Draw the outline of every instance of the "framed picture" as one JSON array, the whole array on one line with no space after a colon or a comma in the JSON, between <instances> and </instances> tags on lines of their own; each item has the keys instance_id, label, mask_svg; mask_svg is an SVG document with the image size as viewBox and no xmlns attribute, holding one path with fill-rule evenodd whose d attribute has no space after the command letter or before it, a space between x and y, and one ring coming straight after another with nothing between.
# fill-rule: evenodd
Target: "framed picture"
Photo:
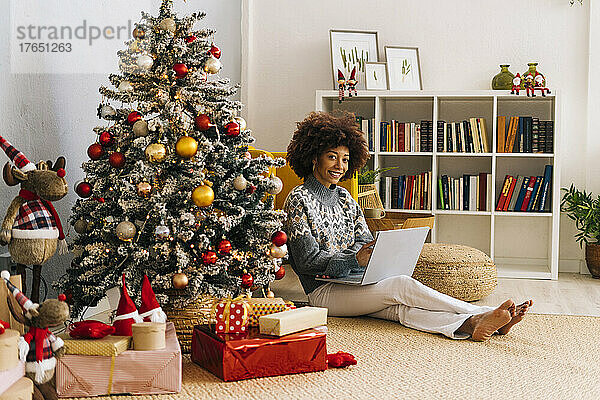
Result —
<instances>
[{"instance_id":1,"label":"framed picture","mask_svg":"<svg viewBox=\"0 0 600 400\"><path fill-rule=\"evenodd\" d=\"M366 79L365 81L367 90L388 90L388 78L387 74L386 63L382 62L367 62L365 65L365 71Z\"/></svg>"},{"instance_id":2,"label":"framed picture","mask_svg":"<svg viewBox=\"0 0 600 400\"><path fill-rule=\"evenodd\" d=\"M390 46L385 46L385 50L388 74L389 90L422 90L422 83L420 69L420 63L418 49L419 48Z\"/></svg>"},{"instance_id":3,"label":"framed picture","mask_svg":"<svg viewBox=\"0 0 600 400\"><path fill-rule=\"evenodd\" d=\"M338 75L338 68L342 73L347 81L348 80L354 67L356 67L356 78L358 82L356 86L357 89L366 89L365 74L366 62L378 62L378 39L377 32L373 31L358 31L336 30L330 30L330 44L332 64L332 69L333 85L334 89L338 89L337 79Z\"/></svg>"}]
</instances>

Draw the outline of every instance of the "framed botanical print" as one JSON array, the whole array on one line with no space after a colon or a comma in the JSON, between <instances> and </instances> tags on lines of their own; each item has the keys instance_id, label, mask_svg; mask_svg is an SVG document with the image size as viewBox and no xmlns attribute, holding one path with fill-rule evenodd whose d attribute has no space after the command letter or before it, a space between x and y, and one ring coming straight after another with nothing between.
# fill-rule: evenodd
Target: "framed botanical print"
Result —
<instances>
[{"instance_id":1,"label":"framed botanical print","mask_svg":"<svg viewBox=\"0 0 600 400\"><path fill-rule=\"evenodd\" d=\"M385 52L387 65L389 86L389 90L422 90L422 84L418 48L391 46L385 46Z\"/></svg>"},{"instance_id":2,"label":"framed botanical print","mask_svg":"<svg viewBox=\"0 0 600 400\"><path fill-rule=\"evenodd\" d=\"M386 63L382 62L367 62L365 66L366 84L366 90L388 90L388 78L387 74Z\"/></svg>"},{"instance_id":3,"label":"framed botanical print","mask_svg":"<svg viewBox=\"0 0 600 400\"><path fill-rule=\"evenodd\" d=\"M338 70L341 72L346 80L350 78L351 71L356 67L356 78L358 82L356 86L357 89L366 89L366 62L378 62L378 37L377 32L373 31L330 30L330 45L332 65L333 88L337 90Z\"/></svg>"}]
</instances>

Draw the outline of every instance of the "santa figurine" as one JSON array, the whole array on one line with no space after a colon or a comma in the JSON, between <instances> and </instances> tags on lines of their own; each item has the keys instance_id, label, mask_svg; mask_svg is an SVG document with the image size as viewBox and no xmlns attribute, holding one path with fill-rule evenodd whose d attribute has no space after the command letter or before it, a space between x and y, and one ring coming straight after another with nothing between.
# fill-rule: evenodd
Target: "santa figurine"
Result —
<instances>
[{"instance_id":1,"label":"santa figurine","mask_svg":"<svg viewBox=\"0 0 600 400\"><path fill-rule=\"evenodd\" d=\"M345 85L346 81L344 76L342 72L338 69L338 77L337 81L338 85L338 100L340 104L343 102L344 98Z\"/></svg>"},{"instance_id":2,"label":"santa figurine","mask_svg":"<svg viewBox=\"0 0 600 400\"><path fill-rule=\"evenodd\" d=\"M142 303L139 309L139 313L141 318L146 322L166 322L167 317L156 299L155 294L148 279L147 275L144 275L142 283L141 295L141 299Z\"/></svg>"},{"instance_id":3,"label":"santa figurine","mask_svg":"<svg viewBox=\"0 0 600 400\"><path fill-rule=\"evenodd\" d=\"M536 73L534 79L534 90L540 90L543 97L545 97L547 93L551 93L549 89L547 87L546 89L546 84L545 77L540 73L536 71Z\"/></svg>"},{"instance_id":4,"label":"santa figurine","mask_svg":"<svg viewBox=\"0 0 600 400\"><path fill-rule=\"evenodd\" d=\"M350 78L347 80L348 92L349 97L352 97L352 92L354 91L355 96L357 96L357 92L356 87L358 81L356 78L356 65L352 70Z\"/></svg>"},{"instance_id":5,"label":"santa figurine","mask_svg":"<svg viewBox=\"0 0 600 400\"><path fill-rule=\"evenodd\" d=\"M521 77L519 73L518 72L514 78L513 78L512 82L513 86L512 84L511 94L514 94L519 95L520 88L521 82Z\"/></svg>"},{"instance_id":6,"label":"santa figurine","mask_svg":"<svg viewBox=\"0 0 600 400\"><path fill-rule=\"evenodd\" d=\"M132 329L131 324L143 322L143 320L138 313L137 309L133 301L128 294L125 282L125 274L122 275L122 283L123 283L121 295L116 312L116 316L113 322L113 327L116 329L113 335L120 336L132 336Z\"/></svg>"},{"instance_id":7,"label":"santa figurine","mask_svg":"<svg viewBox=\"0 0 600 400\"><path fill-rule=\"evenodd\" d=\"M534 91L534 77L531 73L527 73L524 77L524 88L525 86L527 96L536 97Z\"/></svg>"}]
</instances>

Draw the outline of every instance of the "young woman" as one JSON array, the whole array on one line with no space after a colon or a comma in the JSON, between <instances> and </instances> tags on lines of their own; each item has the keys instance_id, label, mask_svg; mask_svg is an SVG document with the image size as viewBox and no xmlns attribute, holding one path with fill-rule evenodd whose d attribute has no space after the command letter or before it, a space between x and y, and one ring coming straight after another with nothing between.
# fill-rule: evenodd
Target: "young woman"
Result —
<instances>
[{"instance_id":1,"label":"young woman","mask_svg":"<svg viewBox=\"0 0 600 400\"><path fill-rule=\"evenodd\" d=\"M286 228L290 262L298 276L311 305L328 308L331 316L349 317L363 315L396 321L408 327L428 332L439 333L454 339L469 338L478 341L488 340L494 333L506 334L512 326L521 320L532 304L531 300L517 306L510 298L497 308L476 306L438 292L407 276L395 276L368 286L353 286L315 280L316 276L341 277L364 269L370 258L374 241L359 206L346 190L336 185L341 180L348 179L365 164L369 157L366 141L352 114L346 113L333 114L315 111L299 123L287 150L287 161L296 174L305 182L291 191L286 199L284 208L287 213Z\"/></svg>"}]
</instances>

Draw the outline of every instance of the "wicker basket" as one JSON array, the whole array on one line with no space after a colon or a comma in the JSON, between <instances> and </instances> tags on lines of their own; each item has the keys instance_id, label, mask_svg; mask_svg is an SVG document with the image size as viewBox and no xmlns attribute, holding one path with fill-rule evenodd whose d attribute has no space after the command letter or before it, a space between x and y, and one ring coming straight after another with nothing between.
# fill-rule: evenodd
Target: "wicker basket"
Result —
<instances>
[{"instance_id":1,"label":"wicker basket","mask_svg":"<svg viewBox=\"0 0 600 400\"><path fill-rule=\"evenodd\" d=\"M358 202L360 206L363 210L367 208L383 209L383 205L379 196L376 185L371 184L358 185Z\"/></svg>"},{"instance_id":2,"label":"wicker basket","mask_svg":"<svg viewBox=\"0 0 600 400\"><path fill-rule=\"evenodd\" d=\"M211 313L213 305L217 300L215 297L206 295L201 297L196 301L182 308L171 307L167 306L164 309L169 321L173 322L175 327L180 344L183 353L191 353L191 348L192 336L195 325L211 323Z\"/></svg>"}]
</instances>

